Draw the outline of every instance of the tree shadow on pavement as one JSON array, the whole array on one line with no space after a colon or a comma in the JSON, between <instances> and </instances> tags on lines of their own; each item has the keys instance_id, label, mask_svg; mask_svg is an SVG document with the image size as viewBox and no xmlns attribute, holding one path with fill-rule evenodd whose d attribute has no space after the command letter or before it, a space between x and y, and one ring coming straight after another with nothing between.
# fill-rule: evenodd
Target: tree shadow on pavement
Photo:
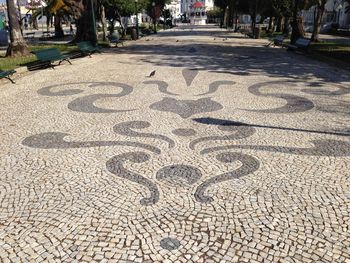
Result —
<instances>
[{"instance_id":1,"label":"tree shadow on pavement","mask_svg":"<svg viewBox=\"0 0 350 263\"><path fill-rule=\"evenodd\" d=\"M229 120L219 119L207 117L208 118L197 118L191 119L194 121L198 123L209 125L230 126L247 126L257 128L273 129L278 130L293 131L310 133L331 135L340 136L350 137L350 130L340 131L323 131L315 130L303 129L287 127L282 127L267 125L251 124L240 122Z\"/></svg>"},{"instance_id":2,"label":"tree shadow on pavement","mask_svg":"<svg viewBox=\"0 0 350 263\"><path fill-rule=\"evenodd\" d=\"M110 50L105 52L110 53L116 52L130 55L130 59L127 63L133 64L142 62L152 64L156 66L181 67L195 68L200 70L237 75L263 75L271 77L300 79L305 80L317 78L326 82L341 82L350 81L350 74L342 73L338 68L334 68L324 63L312 59L304 55L292 52L288 52L284 49L280 48L267 48L260 42L255 42L249 39L245 44L243 40L237 45L228 42L222 43L221 40L218 44L214 41L206 43L204 41L197 43L185 42L178 44L169 42L169 38L166 42L160 41L157 37L155 41L144 41L131 46L121 48L116 51Z\"/></svg>"}]
</instances>

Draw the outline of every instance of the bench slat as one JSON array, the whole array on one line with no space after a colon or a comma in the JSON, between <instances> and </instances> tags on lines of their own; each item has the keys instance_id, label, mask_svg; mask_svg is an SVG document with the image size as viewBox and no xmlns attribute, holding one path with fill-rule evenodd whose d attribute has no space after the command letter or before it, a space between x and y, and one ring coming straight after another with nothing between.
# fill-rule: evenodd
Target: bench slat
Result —
<instances>
[{"instance_id":1,"label":"bench slat","mask_svg":"<svg viewBox=\"0 0 350 263\"><path fill-rule=\"evenodd\" d=\"M53 66L51 63L57 61L59 61L59 65L62 61L67 60L71 65L71 63L69 60L70 56L65 54L63 54L56 48L47 48L49 49L44 49L37 51L33 52L36 56L39 61L44 62L43 65L48 66L46 65Z\"/></svg>"}]
</instances>

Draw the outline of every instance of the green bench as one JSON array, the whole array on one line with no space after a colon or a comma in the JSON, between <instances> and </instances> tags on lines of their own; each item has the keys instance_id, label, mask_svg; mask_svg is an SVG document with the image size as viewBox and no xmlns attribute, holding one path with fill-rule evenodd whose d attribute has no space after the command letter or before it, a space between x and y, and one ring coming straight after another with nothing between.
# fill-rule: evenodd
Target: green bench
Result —
<instances>
[{"instance_id":1,"label":"green bench","mask_svg":"<svg viewBox=\"0 0 350 263\"><path fill-rule=\"evenodd\" d=\"M54 62L59 61L58 65L59 65L64 61L66 61L70 63L68 64L72 64L69 59L71 57L67 54L63 54L56 48L47 48L49 49L44 49L31 52L36 55L38 62L37 60L36 66L39 68L48 67L52 67L53 69L55 65L51 64Z\"/></svg>"},{"instance_id":2,"label":"green bench","mask_svg":"<svg viewBox=\"0 0 350 263\"><path fill-rule=\"evenodd\" d=\"M93 45L91 42L87 41L77 42L77 46L80 52L84 55L89 55L91 58L91 54L96 52L100 53L101 52L101 48L97 45Z\"/></svg>"},{"instance_id":3,"label":"green bench","mask_svg":"<svg viewBox=\"0 0 350 263\"><path fill-rule=\"evenodd\" d=\"M16 72L15 70L11 70L5 71L0 70L0 79L5 78L11 81L11 83L15 84L15 83L11 78L10 76Z\"/></svg>"}]
</instances>

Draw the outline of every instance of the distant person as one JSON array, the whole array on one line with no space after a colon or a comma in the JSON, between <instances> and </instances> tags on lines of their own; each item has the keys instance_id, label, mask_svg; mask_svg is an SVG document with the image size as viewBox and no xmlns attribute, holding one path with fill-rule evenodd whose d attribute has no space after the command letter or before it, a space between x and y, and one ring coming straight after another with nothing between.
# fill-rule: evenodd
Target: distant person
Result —
<instances>
[{"instance_id":1,"label":"distant person","mask_svg":"<svg viewBox=\"0 0 350 263\"><path fill-rule=\"evenodd\" d=\"M70 34L73 35L73 33L74 33L72 24L70 24Z\"/></svg>"}]
</instances>

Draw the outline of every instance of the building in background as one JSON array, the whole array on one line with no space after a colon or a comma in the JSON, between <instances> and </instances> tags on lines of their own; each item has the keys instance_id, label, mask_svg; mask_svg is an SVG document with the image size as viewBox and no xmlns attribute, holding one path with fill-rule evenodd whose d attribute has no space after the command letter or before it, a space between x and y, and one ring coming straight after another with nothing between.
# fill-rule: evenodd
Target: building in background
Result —
<instances>
[{"instance_id":1,"label":"building in background","mask_svg":"<svg viewBox=\"0 0 350 263\"><path fill-rule=\"evenodd\" d=\"M346 14L346 9L348 5L345 0L328 0L327 5L326 3L326 8L321 25L321 33L329 31L332 29L332 25L337 28L344 29L350 29L350 12ZM302 15L304 24L306 31L312 31L314 21L315 11L315 6L307 10L302 11Z\"/></svg>"},{"instance_id":2,"label":"building in background","mask_svg":"<svg viewBox=\"0 0 350 263\"><path fill-rule=\"evenodd\" d=\"M174 24L174 20L180 18L181 14L181 0L172 0L171 3L166 5L165 9L167 9L169 10L173 20L173 22Z\"/></svg>"},{"instance_id":3,"label":"building in background","mask_svg":"<svg viewBox=\"0 0 350 263\"><path fill-rule=\"evenodd\" d=\"M214 0L181 0L181 12L186 20L190 20L192 25L193 24L197 24L201 25L206 24L207 17L206 16L206 12L213 9L214 7Z\"/></svg>"}]
</instances>

